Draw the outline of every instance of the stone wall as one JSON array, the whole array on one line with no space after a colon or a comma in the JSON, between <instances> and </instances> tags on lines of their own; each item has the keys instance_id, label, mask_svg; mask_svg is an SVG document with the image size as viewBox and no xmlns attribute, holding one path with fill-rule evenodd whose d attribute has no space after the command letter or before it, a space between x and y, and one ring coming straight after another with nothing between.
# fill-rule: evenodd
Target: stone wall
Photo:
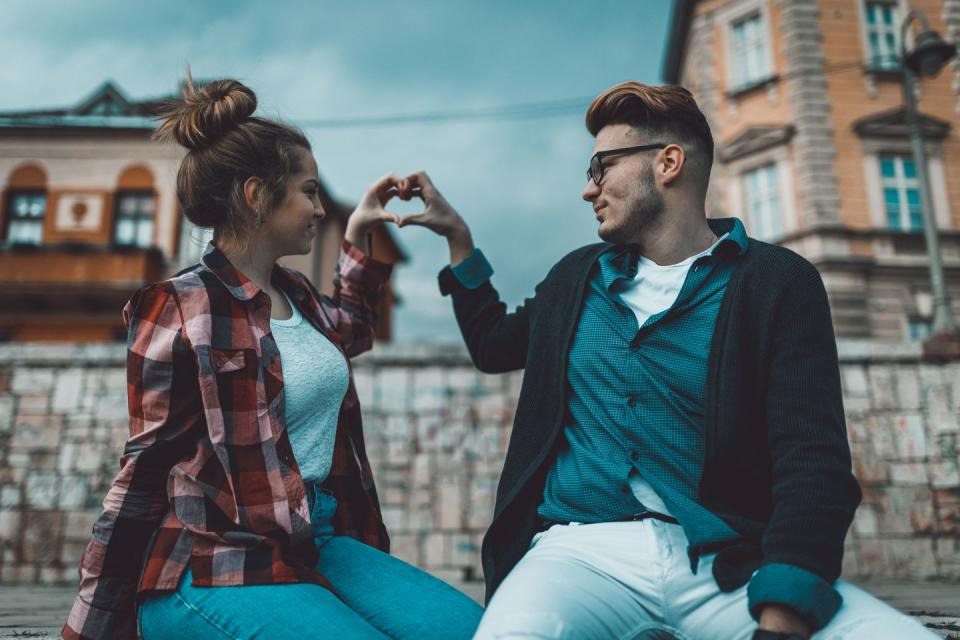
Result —
<instances>
[{"instance_id":1,"label":"stone wall","mask_svg":"<svg viewBox=\"0 0 960 640\"><path fill-rule=\"evenodd\" d=\"M522 374L492 376L476 373L460 347L377 346L377 350L355 360L356 381L364 410L366 438L395 554L453 583L482 579L478 549L490 516ZM114 474L126 433L124 350L120 345L1 345L0 350L0 584L69 582L76 579L76 565L87 541L102 498ZM960 421L960 363L944 365L923 364L915 345L840 343L845 400L856 471L866 496L847 540L846 576L960 577Z\"/></svg>"}]
</instances>

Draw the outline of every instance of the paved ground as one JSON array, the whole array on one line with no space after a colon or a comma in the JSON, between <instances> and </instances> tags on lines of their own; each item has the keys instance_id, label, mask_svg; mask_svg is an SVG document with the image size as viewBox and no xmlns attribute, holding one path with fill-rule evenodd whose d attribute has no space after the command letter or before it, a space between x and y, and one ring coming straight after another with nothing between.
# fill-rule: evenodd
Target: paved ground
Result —
<instances>
[{"instance_id":1,"label":"paved ground","mask_svg":"<svg viewBox=\"0 0 960 640\"><path fill-rule=\"evenodd\" d=\"M0 638L28 638L44 640L56 638L75 594L75 587L14 587L0 585ZM930 582L911 582L887 580L875 580L859 584L892 605L917 617L945 638L960 639L960 583ZM466 593L476 600L482 599L482 587L476 583L457 585Z\"/></svg>"}]
</instances>

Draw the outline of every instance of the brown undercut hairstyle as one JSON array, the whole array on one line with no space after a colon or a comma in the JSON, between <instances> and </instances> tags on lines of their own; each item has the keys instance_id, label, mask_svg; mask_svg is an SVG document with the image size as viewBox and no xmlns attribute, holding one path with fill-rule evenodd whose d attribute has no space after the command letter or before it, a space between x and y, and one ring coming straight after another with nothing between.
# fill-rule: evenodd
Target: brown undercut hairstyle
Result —
<instances>
[{"instance_id":1,"label":"brown undercut hairstyle","mask_svg":"<svg viewBox=\"0 0 960 640\"><path fill-rule=\"evenodd\" d=\"M700 175L704 190L708 182L714 154L714 143L710 127L692 95L687 89L676 85L653 86L631 81L619 84L603 92L591 104L586 113L586 128L595 137L606 125L619 124L629 125L649 139L649 143L679 144L684 150L687 160Z\"/></svg>"},{"instance_id":2,"label":"brown undercut hairstyle","mask_svg":"<svg viewBox=\"0 0 960 640\"><path fill-rule=\"evenodd\" d=\"M311 150L310 143L301 131L289 125L252 115L258 105L254 92L238 81L230 79L218 80L201 85L195 84L188 70L182 89L182 98L166 102L158 115L161 122L154 134L155 139L175 141L188 149L177 174L177 195L182 210L187 219L198 227L213 228L215 237L227 236L245 250L250 234L285 198L288 178L299 170L298 150ZM262 181L263 187L256 193L257 205L253 211L247 206L244 195L244 183L254 175Z\"/></svg>"}]
</instances>

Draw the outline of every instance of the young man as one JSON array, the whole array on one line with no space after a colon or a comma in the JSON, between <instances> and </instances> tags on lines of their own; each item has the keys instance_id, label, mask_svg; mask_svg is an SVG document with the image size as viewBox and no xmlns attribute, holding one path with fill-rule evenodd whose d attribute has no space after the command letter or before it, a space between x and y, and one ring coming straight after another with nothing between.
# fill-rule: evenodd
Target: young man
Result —
<instances>
[{"instance_id":1,"label":"young man","mask_svg":"<svg viewBox=\"0 0 960 640\"><path fill-rule=\"evenodd\" d=\"M602 242L584 247L559 260L523 307L509 314L489 281L492 269L472 243L468 227L421 172L400 183L401 197L422 196L426 212L400 222L425 225L449 239L452 266L440 272L441 292L452 295L455 313L475 365L485 373L526 369L492 524L482 544L488 606L476 638L661 638L664 631L683 638L934 638L917 623L839 579L844 538L860 498L846 437L836 349L826 294L817 269L792 251L748 238L738 218L706 219L705 202L714 144L707 122L688 90L627 82L607 90L588 108L587 127L596 139L583 198L592 204Z\"/></svg>"}]
</instances>

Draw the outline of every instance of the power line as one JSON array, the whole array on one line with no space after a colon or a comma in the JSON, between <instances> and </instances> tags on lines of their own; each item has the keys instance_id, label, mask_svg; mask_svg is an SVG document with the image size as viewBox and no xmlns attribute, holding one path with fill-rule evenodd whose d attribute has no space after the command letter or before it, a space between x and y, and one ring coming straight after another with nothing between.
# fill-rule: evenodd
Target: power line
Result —
<instances>
[{"instance_id":1,"label":"power line","mask_svg":"<svg viewBox=\"0 0 960 640\"><path fill-rule=\"evenodd\" d=\"M346 117L292 119L295 124L308 129L335 129L390 126L410 124L430 125L482 121L510 121L542 119L576 114L582 116L595 97L589 96L531 103L509 104L477 108L467 108L407 113ZM828 75L856 69L869 70L861 59L825 65L820 67L783 73L770 77L774 83L806 75Z\"/></svg>"},{"instance_id":2,"label":"power line","mask_svg":"<svg viewBox=\"0 0 960 640\"><path fill-rule=\"evenodd\" d=\"M479 108L467 108L403 114L395 114L334 118L306 119L295 119L295 123L304 128L336 128L386 126L405 124L438 124L468 121L493 121L539 119L584 112L594 97L581 97L551 101L502 105Z\"/></svg>"}]
</instances>

